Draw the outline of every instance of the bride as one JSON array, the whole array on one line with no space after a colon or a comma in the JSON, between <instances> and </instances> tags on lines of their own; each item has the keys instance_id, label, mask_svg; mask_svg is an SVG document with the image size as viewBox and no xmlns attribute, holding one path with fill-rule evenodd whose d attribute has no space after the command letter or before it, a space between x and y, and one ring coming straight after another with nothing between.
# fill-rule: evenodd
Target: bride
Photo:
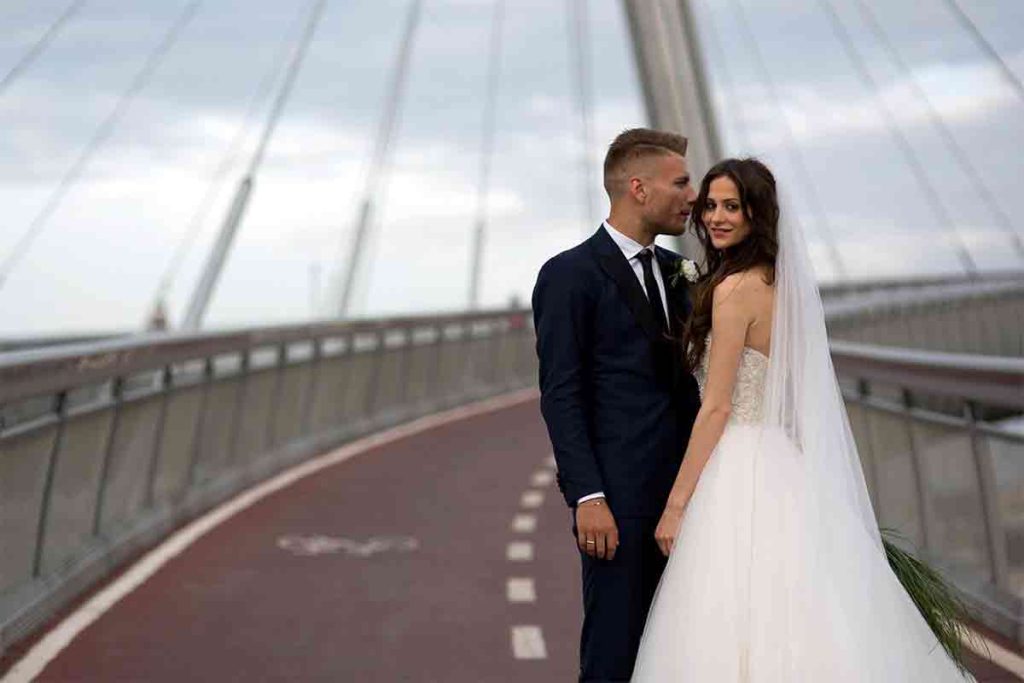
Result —
<instances>
[{"instance_id":1,"label":"bride","mask_svg":"<svg viewBox=\"0 0 1024 683\"><path fill-rule=\"evenodd\" d=\"M829 354L822 307L803 239L797 226L780 222L774 176L760 161L728 159L714 166L703 180L693 213L696 232L707 252L707 273L697 286L694 310L685 338L687 363L698 379L703 400L682 465L655 534L659 546L669 558L646 623L632 680L699 683L826 681L961 681L961 674L936 639L888 565Z\"/></svg>"}]
</instances>

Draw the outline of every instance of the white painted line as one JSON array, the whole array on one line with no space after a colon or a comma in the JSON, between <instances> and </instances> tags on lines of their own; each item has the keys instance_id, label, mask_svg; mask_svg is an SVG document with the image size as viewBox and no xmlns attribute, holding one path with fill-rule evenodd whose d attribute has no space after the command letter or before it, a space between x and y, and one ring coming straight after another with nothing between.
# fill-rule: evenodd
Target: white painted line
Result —
<instances>
[{"instance_id":1,"label":"white painted line","mask_svg":"<svg viewBox=\"0 0 1024 683\"><path fill-rule=\"evenodd\" d=\"M531 479L531 485L540 487L549 486L553 483L555 478L554 473L548 469L542 469L544 470L539 470L534 473Z\"/></svg>"},{"instance_id":2,"label":"white painted line","mask_svg":"<svg viewBox=\"0 0 1024 683\"><path fill-rule=\"evenodd\" d=\"M524 541L516 541L508 544L507 549L507 559L510 561L517 561L524 562L533 560L533 543Z\"/></svg>"},{"instance_id":3,"label":"white painted line","mask_svg":"<svg viewBox=\"0 0 1024 683\"><path fill-rule=\"evenodd\" d=\"M521 495L521 507L528 509L535 509L540 507L544 499L544 494L542 491L534 490L528 490Z\"/></svg>"},{"instance_id":4,"label":"white painted line","mask_svg":"<svg viewBox=\"0 0 1024 683\"><path fill-rule=\"evenodd\" d=\"M964 644L981 657L988 660L1024 679L1024 658L1019 654L1007 649L972 629L967 630L975 640L965 639Z\"/></svg>"},{"instance_id":5,"label":"white painted line","mask_svg":"<svg viewBox=\"0 0 1024 683\"><path fill-rule=\"evenodd\" d=\"M524 577L514 577L507 580L507 598L510 603L531 603L536 602L536 594L534 582L532 578Z\"/></svg>"},{"instance_id":6,"label":"white painted line","mask_svg":"<svg viewBox=\"0 0 1024 683\"><path fill-rule=\"evenodd\" d=\"M496 411L536 399L539 394L535 389L526 389L418 419L413 422L370 435L293 467L264 482L247 489L175 533L129 568L124 574L94 596L43 637L0 679L0 683L19 683L36 679L46 666L86 628L123 598L147 580L163 566L215 527L264 498L310 475L376 448L453 422ZM532 546L529 550L532 559Z\"/></svg>"},{"instance_id":7,"label":"white painted line","mask_svg":"<svg viewBox=\"0 0 1024 683\"><path fill-rule=\"evenodd\" d=\"M522 533L531 533L536 530L537 523L537 519L536 515L530 514L517 514L513 521L512 527L515 532Z\"/></svg>"},{"instance_id":8,"label":"white painted line","mask_svg":"<svg viewBox=\"0 0 1024 683\"><path fill-rule=\"evenodd\" d=\"M540 626L524 626L513 626L511 630L511 637L513 654L516 659L547 659L546 647Z\"/></svg>"}]
</instances>

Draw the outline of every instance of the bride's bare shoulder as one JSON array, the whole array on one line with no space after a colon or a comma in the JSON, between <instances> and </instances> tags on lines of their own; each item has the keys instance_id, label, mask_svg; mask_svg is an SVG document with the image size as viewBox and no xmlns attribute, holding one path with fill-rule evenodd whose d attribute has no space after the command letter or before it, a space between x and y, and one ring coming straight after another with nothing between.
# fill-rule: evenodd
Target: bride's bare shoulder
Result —
<instances>
[{"instance_id":1,"label":"bride's bare shoulder","mask_svg":"<svg viewBox=\"0 0 1024 683\"><path fill-rule=\"evenodd\" d=\"M729 302L733 305L757 305L774 293L774 283L769 283L769 273L764 267L754 267L749 269L730 274L714 287L713 299L716 306Z\"/></svg>"}]
</instances>

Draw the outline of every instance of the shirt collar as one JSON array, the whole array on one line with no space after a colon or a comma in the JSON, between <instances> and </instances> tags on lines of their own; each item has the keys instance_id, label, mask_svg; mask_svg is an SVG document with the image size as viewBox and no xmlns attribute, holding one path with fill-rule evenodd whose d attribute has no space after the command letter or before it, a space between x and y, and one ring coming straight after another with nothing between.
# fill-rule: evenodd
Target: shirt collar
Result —
<instances>
[{"instance_id":1,"label":"shirt collar","mask_svg":"<svg viewBox=\"0 0 1024 683\"><path fill-rule=\"evenodd\" d=\"M654 244L652 243L649 247L645 247L617 230L606 220L603 222L603 226L609 235L622 252L627 261L633 259L642 251L647 250L654 254Z\"/></svg>"}]
</instances>

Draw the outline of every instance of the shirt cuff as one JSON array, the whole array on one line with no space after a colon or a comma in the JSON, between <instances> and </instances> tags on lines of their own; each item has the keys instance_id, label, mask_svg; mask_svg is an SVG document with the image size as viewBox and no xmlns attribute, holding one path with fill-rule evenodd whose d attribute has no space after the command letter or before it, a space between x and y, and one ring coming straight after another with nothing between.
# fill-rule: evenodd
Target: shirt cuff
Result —
<instances>
[{"instance_id":1,"label":"shirt cuff","mask_svg":"<svg viewBox=\"0 0 1024 683\"><path fill-rule=\"evenodd\" d=\"M590 500L600 498L604 498L605 496L604 492L602 491L586 495L578 499L577 504L578 505Z\"/></svg>"}]
</instances>

